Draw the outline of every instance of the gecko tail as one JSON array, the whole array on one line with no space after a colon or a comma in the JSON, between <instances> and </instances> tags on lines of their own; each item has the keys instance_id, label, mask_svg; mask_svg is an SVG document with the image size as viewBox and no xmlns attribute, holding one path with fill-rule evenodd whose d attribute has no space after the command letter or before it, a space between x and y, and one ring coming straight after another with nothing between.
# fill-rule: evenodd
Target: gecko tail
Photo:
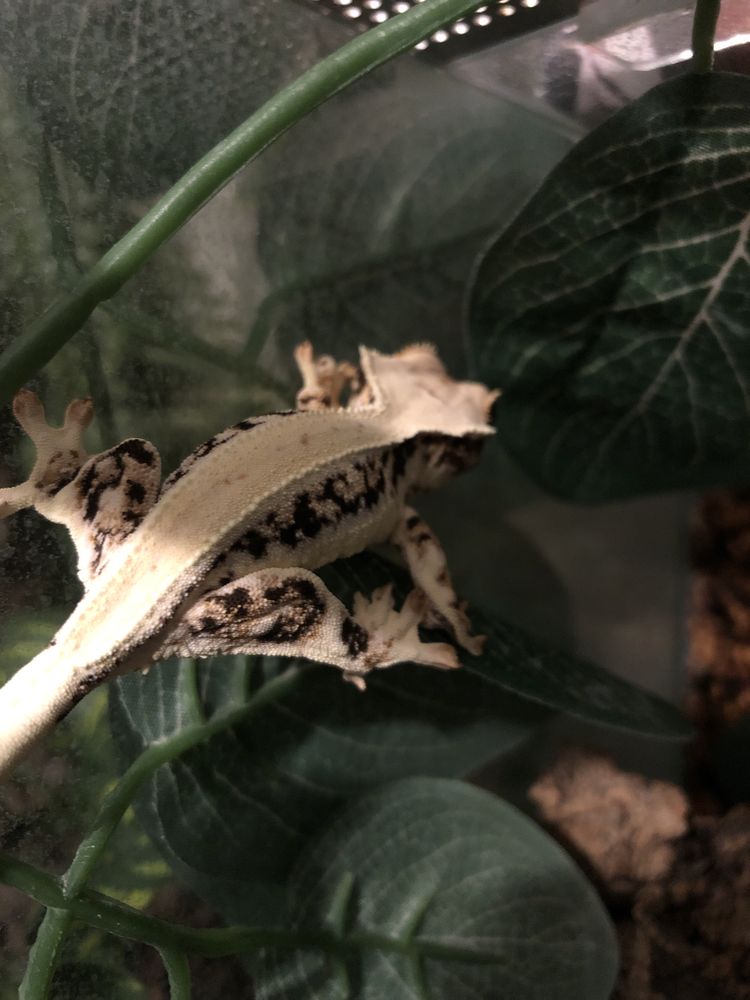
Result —
<instances>
[{"instance_id":1,"label":"gecko tail","mask_svg":"<svg viewBox=\"0 0 750 1000\"><path fill-rule=\"evenodd\" d=\"M0 780L5 780L46 733L78 703L88 689L80 684L74 671L61 663L54 646L48 646L12 676L0 690Z\"/></svg>"}]
</instances>

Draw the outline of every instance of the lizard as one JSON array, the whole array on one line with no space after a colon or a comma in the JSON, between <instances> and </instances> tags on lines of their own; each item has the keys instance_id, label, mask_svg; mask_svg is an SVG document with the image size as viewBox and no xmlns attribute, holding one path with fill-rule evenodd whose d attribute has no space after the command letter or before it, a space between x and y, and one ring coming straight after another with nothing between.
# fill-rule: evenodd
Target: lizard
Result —
<instances>
[{"instance_id":1,"label":"lizard","mask_svg":"<svg viewBox=\"0 0 750 1000\"><path fill-rule=\"evenodd\" d=\"M41 400L30 390L20 389L13 401L14 416L36 447L36 459L25 483L0 490L0 519L28 506L68 529L75 545L83 596L46 648L13 675L0 690L0 776L7 776L32 745L99 683L175 655L198 657L238 653L301 657L341 668L344 678L364 689L367 672L406 661L449 670L460 665L454 644L421 641L418 625L442 627L460 648L478 655L485 639L472 634L465 604L457 599L440 542L406 499L416 490L434 488L477 462L484 439L493 432L491 410L498 393L479 383L451 379L432 345L414 344L392 355L360 347L358 365L315 355L308 341L293 352L302 380L295 409L244 419L198 446L162 484L159 453L150 442L133 437L97 455L87 456L82 437L94 414L90 398L70 402L61 428L48 425ZM415 586L397 611L389 586L355 598L351 613L325 586L314 570L383 541L400 547Z\"/></svg>"}]
</instances>

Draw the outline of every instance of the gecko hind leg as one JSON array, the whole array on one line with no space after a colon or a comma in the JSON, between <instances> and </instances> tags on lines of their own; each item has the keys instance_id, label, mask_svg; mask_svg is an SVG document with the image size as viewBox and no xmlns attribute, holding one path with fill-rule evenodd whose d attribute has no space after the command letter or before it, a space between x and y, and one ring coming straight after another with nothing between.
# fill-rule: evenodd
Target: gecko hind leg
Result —
<instances>
[{"instance_id":1,"label":"gecko hind leg","mask_svg":"<svg viewBox=\"0 0 750 1000\"><path fill-rule=\"evenodd\" d=\"M19 510L29 507L43 508L48 501L59 493L77 474L87 457L83 442L83 434L93 416L93 405L90 399L77 399L68 404L62 427L53 427L47 423L43 405L35 393L24 389L18 392L13 401L13 414L36 448L36 457L28 480L16 486L0 490L0 518L6 517Z\"/></svg>"},{"instance_id":2,"label":"gecko hind leg","mask_svg":"<svg viewBox=\"0 0 750 1000\"><path fill-rule=\"evenodd\" d=\"M400 547L406 559L414 583L424 593L429 604L429 609L424 620L425 625L447 626L457 642L471 653L477 655L482 652L487 637L471 635L471 625L465 610L465 604L459 601L454 589L447 565L445 553L437 537L413 508L404 506L402 519L397 526L391 540Z\"/></svg>"},{"instance_id":3,"label":"gecko hind leg","mask_svg":"<svg viewBox=\"0 0 750 1000\"><path fill-rule=\"evenodd\" d=\"M376 591L370 600L357 594L352 615L316 575L304 569L261 569L203 596L185 612L160 649L156 658L160 659L175 655L203 657L232 654L262 654L301 657L339 667L346 678L362 689L365 685L363 674L401 662L413 662L444 669L459 667L455 649L447 644L422 642L417 631L424 611L423 596L416 591L408 597L400 611L394 609L389 586Z\"/></svg>"}]
</instances>

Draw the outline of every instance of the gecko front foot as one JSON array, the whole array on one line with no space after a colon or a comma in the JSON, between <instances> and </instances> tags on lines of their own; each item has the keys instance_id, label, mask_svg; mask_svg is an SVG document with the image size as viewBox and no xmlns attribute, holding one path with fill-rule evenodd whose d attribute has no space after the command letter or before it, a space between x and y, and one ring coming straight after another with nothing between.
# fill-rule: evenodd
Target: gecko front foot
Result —
<instances>
[{"instance_id":1,"label":"gecko front foot","mask_svg":"<svg viewBox=\"0 0 750 1000\"><path fill-rule=\"evenodd\" d=\"M45 499L54 496L73 479L87 458L83 443L83 434L93 416L93 405L90 399L77 399L68 404L62 427L53 427L46 422L44 407L36 394L29 390L21 389L13 399L13 411L17 421L35 445L36 457L31 473L25 482L16 486L0 490L0 519L24 508L36 505Z\"/></svg>"},{"instance_id":2,"label":"gecko front foot","mask_svg":"<svg viewBox=\"0 0 750 1000\"><path fill-rule=\"evenodd\" d=\"M306 341L296 346L294 353L294 358L304 384L297 394L297 408L301 410L311 410L324 411L338 408L341 404L341 394L348 385L353 392L360 390L358 369L348 362L338 363L330 355L322 355L316 358L311 343Z\"/></svg>"},{"instance_id":3,"label":"gecko front foot","mask_svg":"<svg viewBox=\"0 0 750 1000\"><path fill-rule=\"evenodd\" d=\"M377 669L403 662L414 662L442 669L453 669L461 667L454 647L444 643L425 643L419 638L418 625L424 622L428 607L424 594L418 590L411 590L399 612L394 608L392 589L390 584L373 592L370 600L359 593L355 595L353 620L370 636L365 661L370 669ZM349 670L344 676L359 687L364 687L364 681L357 671Z\"/></svg>"}]
</instances>

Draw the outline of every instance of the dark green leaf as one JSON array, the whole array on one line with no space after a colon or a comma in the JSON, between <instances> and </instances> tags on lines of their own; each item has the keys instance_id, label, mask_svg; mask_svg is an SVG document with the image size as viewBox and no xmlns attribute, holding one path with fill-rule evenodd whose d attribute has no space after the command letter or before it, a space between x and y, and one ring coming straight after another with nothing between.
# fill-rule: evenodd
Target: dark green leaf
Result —
<instances>
[{"instance_id":1,"label":"dark green leaf","mask_svg":"<svg viewBox=\"0 0 750 1000\"><path fill-rule=\"evenodd\" d=\"M274 292L265 303L252 337L258 345L272 330L286 348L297 343L302 328L319 349L345 356L363 342L390 351L422 337L437 343L446 362L456 371L464 362L460 331L466 283L479 251L570 145L568 137L551 133L543 119L410 59L394 65L389 89L363 83L339 99L337 116L322 111L303 123L259 165L265 186L258 206L260 226L259 255ZM519 137L509 150L508 134ZM342 122L357 122L355 131Z\"/></svg>"},{"instance_id":2,"label":"dark green leaf","mask_svg":"<svg viewBox=\"0 0 750 1000\"><path fill-rule=\"evenodd\" d=\"M221 908L231 920L268 922L280 916L287 874L304 844L343 800L374 785L410 774L458 776L513 746L529 734L547 713L460 671L449 674L407 665L373 676L364 695L343 681L338 671L302 663L304 672L294 692L156 772L137 808L147 830L182 879ZM111 688L111 716L115 737L128 762L146 744L171 733L190 719L189 706L174 662L155 667L148 676L130 675ZM200 669L200 699L209 712L245 698L241 658L208 660ZM256 663L250 683L256 685L273 664Z\"/></svg>"},{"instance_id":3,"label":"dark green leaf","mask_svg":"<svg viewBox=\"0 0 750 1000\"><path fill-rule=\"evenodd\" d=\"M27 610L10 613L2 620L2 639L0 639L0 683L4 683L10 676L43 649L70 612L70 608L55 607L43 609Z\"/></svg>"},{"instance_id":4,"label":"dark green leaf","mask_svg":"<svg viewBox=\"0 0 750 1000\"><path fill-rule=\"evenodd\" d=\"M533 476L553 492L577 499L603 499L646 491L735 480L750 474L750 272L748 252L750 217L750 78L728 74L684 77L657 87L594 131L568 155L483 260L473 291L471 331L477 371L486 382L504 387L496 418L505 443Z\"/></svg>"},{"instance_id":5,"label":"dark green leaf","mask_svg":"<svg viewBox=\"0 0 750 1000\"><path fill-rule=\"evenodd\" d=\"M84 176L99 181L104 173L123 194L148 194L177 179L193 162L286 83L348 36L345 29L298 5L267 0L215 0L210 4L189 0L143 5L130 0L106 0L83 6L75 0L60 0L43 16L34 4L5 4L0 12L0 50L20 92L26 91L37 110L49 141L68 156Z\"/></svg>"},{"instance_id":6,"label":"dark green leaf","mask_svg":"<svg viewBox=\"0 0 750 1000\"><path fill-rule=\"evenodd\" d=\"M508 692L597 724L628 730L642 735L670 739L685 739L691 730L676 708L654 695L613 675L599 667L538 642L521 629L480 609L472 609L472 619L477 633L489 635L485 650L481 656L462 655L464 671ZM367 553L328 568L322 574L335 592L358 591L368 593L387 582L395 582L398 594L403 598L410 588L410 579L406 573L386 560Z\"/></svg>"},{"instance_id":7,"label":"dark green leaf","mask_svg":"<svg viewBox=\"0 0 750 1000\"><path fill-rule=\"evenodd\" d=\"M475 615L475 622L490 634L486 653L476 658L464 655L464 669L449 674L409 665L371 675L365 695L342 682L337 670L306 665L299 686L282 702L271 704L245 722L201 745L155 775L138 808L147 829L181 877L236 920L254 920L279 910L281 888L300 847L342 800L371 786L411 774L456 777L518 743L539 720L531 702L570 712L586 720L652 736L677 739L686 735L687 727L674 708L600 669L539 645L514 626ZM163 738L191 719L189 699L174 663L155 667L148 676L130 675L112 688L112 723L121 749L129 761L149 742ZM369 593L384 582L394 581L402 597L409 587L408 575L385 560L368 554L324 568L325 582L349 604L355 591ZM200 667L200 700L209 714L246 698L243 658L209 660ZM253 686L275 666L260 662L250 675Z\"/></svg>"},{"instance_id":8,"label":"dark green leaf","mask_svg":"<svg viewBox=\"0 0 750 1000\"><path fill-rule=\"evenodd\" d=\"M645 736L682 741L690 736L691 730L685 719L674 706L643 689L620 678L597 666L541 643L517 627L482 612L472 615L477 629L489 636L485 652L479 657L465 657L464 662L466 670L506 690L592 723L625 730Z\"/></svg>"},{"instance_id":9,"label":"dark green leaf","mask_svg":"<svg viewBox=\"0 0 750 1000\"><path fill-rule=\"evenodd\" d=\"M307 932L337 931L348 949L340 956L268 954L258 974L258 996L265 1000L519 1000L607 1000L616 972L617 952L613 929L592 888L562 850L525 816L490 795L459 782L413 779L391 784L352 803L336 819L333 826L304 850L290 882L290 903L295 927Z\"/></svg>"}]
</instances>

